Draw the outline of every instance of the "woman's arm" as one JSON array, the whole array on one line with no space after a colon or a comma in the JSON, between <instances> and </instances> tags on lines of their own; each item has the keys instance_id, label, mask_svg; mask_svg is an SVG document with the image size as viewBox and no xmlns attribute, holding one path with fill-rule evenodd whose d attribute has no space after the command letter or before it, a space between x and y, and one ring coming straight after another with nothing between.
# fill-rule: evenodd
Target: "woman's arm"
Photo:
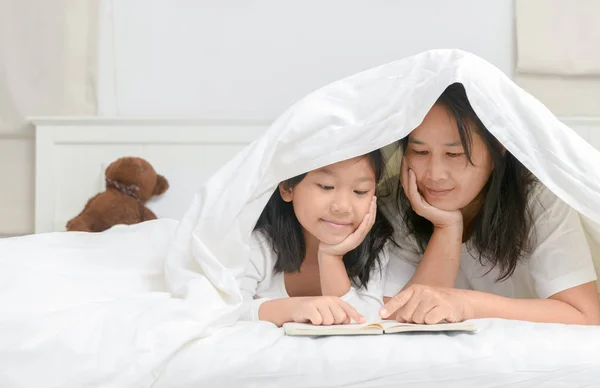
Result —
<instances>
[{"instance_id":1,"label":"woman's arm","mask_svg":"<svg viewBox=\"0 0 600 388\"><path fill-rule=\"evenodd\" d=\"M415 284L421 284L444 287L454 287L460 265L461 246L463 235L463 218L460 211L447 211L436 208L428 203L418 191L415 173L409 169L407 162L403 158L402 169L402 184L404 192L410 202L412 209L419 215L430 221L433 225L433 232L415 273L405 287Z\"/></svg>"},{"instance_id":2,"label":"woman's arm","mask_svg":"<svg viewBox=\"0 0 600 388\"><path fill-rule=\"evenodd\" d=\"M460 266L460 261L462 238L462 224L456 224L447 227L439 228L436 227L414 274L404 288L414 284L419 284L443 287L454 287Z\"/></svg>"},{"instance_id":3,"label":"woman's arm","mask_svg":"<svg viewBox=\"0 0 600 388\"><path fill-rule=\"evenodd\" d=\"M443 321L454 322L478 318L496 318L548 323L580 324L585 325L600 325L600 303L595 282L589 282L560 292L547 299L518 299L508 298L484 292L418 285L414 285L402 291L388 301L380 313L383 318L392 318L400 321L431 324Z\"/></svg>"},{"instance_id":4,"label":"woman's arm","mask_svg":"<svg viewBox=\"0 0 600 388\"><path fill-rule=\"evenodd\" d=\"M600 304L596 282L590 282L560 292L546 299L512 299L486 293L473 291L465 292L473 312L471 318L499 318L521 320L536 322L593 325L600 325Z\"/></svg>"}]
</instances>

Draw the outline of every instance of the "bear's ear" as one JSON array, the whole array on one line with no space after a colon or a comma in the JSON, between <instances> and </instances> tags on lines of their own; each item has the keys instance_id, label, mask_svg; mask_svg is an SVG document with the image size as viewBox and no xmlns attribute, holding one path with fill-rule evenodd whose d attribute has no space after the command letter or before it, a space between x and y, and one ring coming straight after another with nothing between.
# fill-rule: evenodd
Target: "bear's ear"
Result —
<instances>
[{"instance_id":1,"label":"bear's ear","mask_svg":"<svg viewBox=\"0 0 600 388\"><path fill-rule=\"evenodd\" d=\"M169 187L168 180L167 182L166 178L161 175L157 175L157 178L155 187L153 193L153 195L160 195L164 193Z\"/></svg>"}]
</instances>

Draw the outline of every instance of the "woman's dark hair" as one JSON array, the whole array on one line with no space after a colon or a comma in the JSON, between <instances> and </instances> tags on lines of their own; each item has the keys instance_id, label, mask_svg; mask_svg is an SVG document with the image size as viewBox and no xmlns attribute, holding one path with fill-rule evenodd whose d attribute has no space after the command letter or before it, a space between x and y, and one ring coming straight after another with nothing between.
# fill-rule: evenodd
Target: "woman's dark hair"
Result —
<instances>
[{"instance_id":1,"label":"woman's dark hair","mask_svg":"<svg viewBox=\"0 0 600 388\"><path fill-rule=\"evenodd\" d=\"M467 160L473 165L471 158L472 135L474 130L481 137L492 158L493 170L481 193L484 199L482 206L470 225L471 236L468 241L469 249L474 250L478 253L480 263L484 266L484 260L492 266L490 270L497 266L501 269L497 281L505 280L513 274L518 263L530 250L529 233L532 223L528 199L535 178L512 154L504 150L502 146L485 127L475 113L469 102L463 84L455 83L446 88L436 103L445 106L451 113L456 121L460 138ZM422 254L433 232L433 226L431 222L415 213L399 182L397 194L399 207L409 233L415 236ZM406 151L408 144L408 136L400 141L402 149Z\"/></svg>"},{"instance_id":2,"label":"woman's dark hair","mask_svg":"<svg viewBox=\"0 0 600 388\"><path fill-rule=\"evenodd\" d=\"M274 268L275 272L291 273L299 271L306 254L305 238L303 229L296 216L291 202L285 202L281 196L279 189L276 189L263 210L253 230L262 232L269 240L277 258ZM387 241L393 235L393 227L384 215L377 209L376 218L373 226L363 241L358 247L344 255L343 260L348 276L355 285L366 288L371 273L377 263L380 271L379 254ZM376 150L366 155L375 172L376 183L379 183L383 174L384 163L382 154L380 150ZM289 190L293 188L301 182L307 174L302 174L282 182L284 189Z\"/></svg>"}]
</instances>

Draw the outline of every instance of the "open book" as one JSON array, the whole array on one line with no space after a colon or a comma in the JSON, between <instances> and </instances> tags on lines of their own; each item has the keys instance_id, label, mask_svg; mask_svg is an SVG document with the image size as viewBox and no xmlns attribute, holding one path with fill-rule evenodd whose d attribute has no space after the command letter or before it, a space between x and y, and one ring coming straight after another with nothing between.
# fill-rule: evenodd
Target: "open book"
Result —
<instances>
[{"instance_id":1,"label":"open book","mask_svg":"<svg viewBox=\"0 0 600 388\"><path fill-rule=\"evenodd\" d=\"M391 320L382 320L384 321L360 324L334 325L314 325L310 324L289 322L284 324L283 327L286 335L295 336L320 336L343 335L368 335L387 334L405 332L433 332L456 331L475 332L478 328L472 323L465 322L455 323L443 323L430 325L426 324L421 324L401 323Z\"/></svg>"}]
</instances>

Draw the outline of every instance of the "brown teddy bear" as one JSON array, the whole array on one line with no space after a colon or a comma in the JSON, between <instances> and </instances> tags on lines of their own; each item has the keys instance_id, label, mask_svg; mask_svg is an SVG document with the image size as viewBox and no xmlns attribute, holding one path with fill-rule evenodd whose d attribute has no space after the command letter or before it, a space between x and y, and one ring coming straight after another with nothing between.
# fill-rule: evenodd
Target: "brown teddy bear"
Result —
<instances>
[{"instance_id":1,"label":"brown teddy bear","mask_svg":"<svg viewBox=\"0 0 600 388\"><path fill-rule=\"evenodd\" d=\"M106 190L98 194L89 200L80 214L66 224L67 231L101 232L117 224L133 224L157 218L155 214L144 205L153 195L160 195L168 189L168 182L163 176L158 175L150 163L143 159L135 157L123 157L110 164L105 172L106 182Z\"/></svg>"}]
</instances>

